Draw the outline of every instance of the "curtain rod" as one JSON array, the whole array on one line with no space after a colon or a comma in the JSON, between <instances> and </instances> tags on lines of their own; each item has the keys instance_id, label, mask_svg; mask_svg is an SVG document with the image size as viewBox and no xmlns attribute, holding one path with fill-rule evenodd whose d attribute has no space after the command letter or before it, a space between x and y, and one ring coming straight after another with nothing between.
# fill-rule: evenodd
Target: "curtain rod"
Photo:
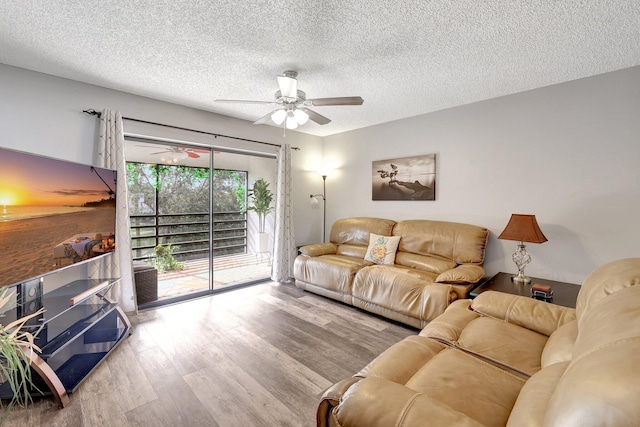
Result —
<instances>
[{"instance_id":1,"label":"curtain rod","mask_svg":"<svg viewBox=\"0 0 640 427\"><path fill-rule=\"evenodd\" d=\"M267 145L277 147L281 147L281 145L277 144L242 138L220 134L213 133L205 131L170 125L138 119L126 117L123 117L124 120L127 120L146 124L150 124L165 127L193 132L203 134L214 136L215 138L220 137L230 138L231 139L249 142ZM84 113L91 115L100 117L102 114L94 109L83 110ZM291 147L292 150L300 150L300 147Z\"/></svg>"}]
</instances>

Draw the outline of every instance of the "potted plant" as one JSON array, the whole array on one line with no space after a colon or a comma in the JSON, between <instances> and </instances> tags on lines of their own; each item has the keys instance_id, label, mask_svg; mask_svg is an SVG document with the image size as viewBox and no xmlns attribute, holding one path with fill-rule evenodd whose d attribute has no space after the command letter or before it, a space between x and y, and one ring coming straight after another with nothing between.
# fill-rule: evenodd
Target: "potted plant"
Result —
<instances>
[{"instance_id":1,"label":"potted plant","mask_svg":"<svg viewBox=\"0 0 640 427\"><path fill-rule=\"evenodd\" d=\"M255 211L258 216L258 228L259 233L258 237L259 247L259 252L268 252L268 248L269 234L265 232L266 216L275 209L271 205L273 201L273 194L269 188L269 183L262 178L255 181L251 195L251 206L247 209Z\"/></svg>"},{"instance_id":2,"label":"potted plant","mask_svg":"<svg viewBox=\"0 0 640 427\"><path fill-rule=\"evenodd\" d=\"M7 383L13 393L13 397L6 408L6 412L0 418L1 425L4 417L15 403L26 406L31 400L30 390L33 386L30 366L31 356L34 350L40 350L34 341L36 335L22 329L26 322L44 312L44 308L6 324L0 324L0 385ZM5 289L0 295L0 319L3 315L9 309L7 306L12 299L12 293ZM0 408L4 405L0 404Z\"/></svg>"},{"instance_id":3,"label":"potted plant","mask_svg":"<svg viewBox=\"0 0 640 427\"><path fill-rule=\"evenodd\" d=\"M176 270L183 270L183 264L175 259L173 255L173 247L170 242L169 244L163 246L162 244L157 245L154 249L156 256L156 265L157 269L161 272Z\"/></svg>"}]
</instances>

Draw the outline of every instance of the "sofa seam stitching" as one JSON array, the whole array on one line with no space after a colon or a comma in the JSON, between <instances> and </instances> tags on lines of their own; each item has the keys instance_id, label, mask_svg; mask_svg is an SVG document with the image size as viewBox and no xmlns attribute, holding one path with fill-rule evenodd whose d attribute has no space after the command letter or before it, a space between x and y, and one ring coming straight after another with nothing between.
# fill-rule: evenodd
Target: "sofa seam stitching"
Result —
<instances>
[{"instance_id":1,"label":"sofa seam stitching","mask_svg":"<svg viewBox=\"0 0 640 427\"><path fill-rule=\"evenodd\" d=\"M407 413L412 406L413 406L415 402L418 398L420 394L416 392L416 393L413 394L409 400L404 406L401 411L397 419L396 418L395 426L399 427L403 423Z\"/></svg>"},{"instance_id":2,"label":"sofa seam stitching","mask_svg":"<svg viewBox=\"0 0 640 427\"><path fill-rule=\"evenodd\" d=\"M514 298L509 305L505 313L505 317L504 321L508 323L511 323L510 318L510 316L514 306L518 300L517 298Z\"/></svg>"},{"instance_id":3,"label":"sofa seam stitching","mask_svg":"<svg viewBox=\"0 0 640 427\"><path fill-rule=\"evenodd\" d=\"M593 348L575 359L572 358L570 367L575 362L577 362L590 355L601 350L631 342L640 341L640 336L635 336L637 337L632 337L622 338L610 343L598 345L597 347Z\"/></svg>"},{"instance_id":4,"label":"sofa seam stitching","mask_svg":"<svg viewBox=\"0 0 640 427\"><path fill-rule=\"evenodd\" d=\"M463 353L485 364L508 374L516 378L523 379L527 379L531 377L531 374L525 372L501 362L497 360L465 348L466 347L460 346L458 341L451 341L436 337L427 336L426 338L433 340L449 348L458 350ZM518 376L514 373L520 374Z\"/></svg>"}]
</instances>

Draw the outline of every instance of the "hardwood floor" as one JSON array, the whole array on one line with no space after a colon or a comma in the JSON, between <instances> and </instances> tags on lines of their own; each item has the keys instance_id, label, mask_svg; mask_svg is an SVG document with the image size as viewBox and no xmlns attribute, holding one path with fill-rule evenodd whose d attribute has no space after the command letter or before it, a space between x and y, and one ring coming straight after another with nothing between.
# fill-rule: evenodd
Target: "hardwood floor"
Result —
<instances>
[{"instance_id":1,"label":"hardwood floor","mask_svg":"<svg viewBox=\"0 0 640 427\"><path fill-rule=\"evenodd\" d=\"M14 408L3 424L7 426L232 426L314 426L317 403L324 390L338 380L351 376L389 346L407 336L418 333L416 329L385 320L354 308L301 290L292 285L269 282L175 305L146 311L130 318L136 329L71 396L71 403L61 411L50 398L39 399L27 409Z\"/></svg>"}]
</instances>

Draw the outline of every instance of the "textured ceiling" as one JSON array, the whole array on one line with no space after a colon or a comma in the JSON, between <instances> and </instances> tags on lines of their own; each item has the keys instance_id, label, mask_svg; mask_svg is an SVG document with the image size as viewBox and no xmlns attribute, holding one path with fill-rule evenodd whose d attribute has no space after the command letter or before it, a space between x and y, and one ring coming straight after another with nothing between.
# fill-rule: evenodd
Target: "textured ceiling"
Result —
<instances>
[{"instance_id":1,"label":"textured ceiling","mask_svg":"<svg viewBox=\"0 0 640 427\"><path fill-rule=\"evenodd\" d=\"M640 1L636 0L500 0L483 2L475 0L393 1L282 0L240 1L170 0L104 1L98 2L51 0L43 1L4 1L0 3L0 63L6 64L254 121L271 110L269 105L215 104L214 98L272 100L277 87L276 76L288 69L299 71L298 86L310 98L360 95L366 100L362 106L316 107L316 111L332 119L325 127L310 122L298 131L323 136L624 68L640 64Z\"/></svg>"}]
</instances>

